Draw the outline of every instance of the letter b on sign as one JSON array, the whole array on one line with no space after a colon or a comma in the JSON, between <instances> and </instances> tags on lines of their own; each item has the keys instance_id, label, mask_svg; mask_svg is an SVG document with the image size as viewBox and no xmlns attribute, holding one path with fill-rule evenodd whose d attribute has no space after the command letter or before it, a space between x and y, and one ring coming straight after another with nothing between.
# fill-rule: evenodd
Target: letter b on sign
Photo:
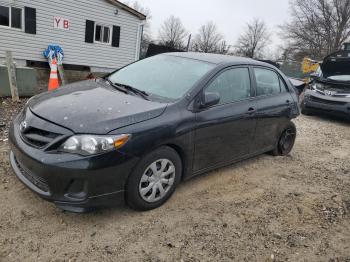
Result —
<instances>
[{"instance_id":1,"label":"letter b on sign","mask_svg":"<svg viewBox=\"0 0 350 262\"><path fill-rule=\"evenodd\" d=\"M64 29L70 30L69 29L69 21L68 20L64 20L63 23L63 25Z\"/></svg>"}]
</instances>

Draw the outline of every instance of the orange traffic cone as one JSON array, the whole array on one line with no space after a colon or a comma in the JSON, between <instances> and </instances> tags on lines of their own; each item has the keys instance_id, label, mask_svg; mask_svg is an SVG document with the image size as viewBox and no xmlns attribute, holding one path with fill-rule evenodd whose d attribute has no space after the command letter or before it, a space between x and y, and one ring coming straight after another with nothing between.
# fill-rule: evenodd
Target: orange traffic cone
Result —
<instances>
[{"instance_id":1,"label":"orange traffic cone","mask_svg":"<svg viewBox=\"0 0 350 262\"><path fill-rule=\"evenodd\" d=\"M56 58L53 58L51 66L51 70L50 77L49 81L48 88L49 91L57 89L59 86L57 70L57 65Z\"/></svg>"}]
</instances>

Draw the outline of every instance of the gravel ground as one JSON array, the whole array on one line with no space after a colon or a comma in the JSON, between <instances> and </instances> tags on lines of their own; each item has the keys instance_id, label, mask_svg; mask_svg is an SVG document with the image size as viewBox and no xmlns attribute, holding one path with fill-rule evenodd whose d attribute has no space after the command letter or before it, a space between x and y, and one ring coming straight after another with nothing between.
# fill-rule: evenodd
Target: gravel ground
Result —
<instances>
[{"instance_id":1,"label":"gravel ground","mask_svg":"<svg viewBox=\"0 0 350 262\"><path fill-rule=\"evenodd\" d=\"M20 110L24 105L28 99L21 99L20 102L14 102L13 103L11 99L8 99L0 98L0 143L2 142L6 142L8 137L8 131L10 123L12 119Z\"/></svg>"},{"instance_id":2,"label":"gravel ground","mask_svg":"<svg viewBox=\"0 0 350 262\"><path fill-rule=\"evenodd\" d=\"M33 194L18 181L10 169L8 161L8 145L6 139L7 126L0 131L0 261L233 261L350 261L350 123L325 118L300 116L295 122L298 129L298 136L294 150L289 157L274 157L265 155L203 175L180 185L171 199L162 208L142 213L133 211L125 207L104 210L87 214L75 214L63 212ZM7 123L11 116L23 104L15 105L6 100L0 100L0 117L0 122Z\"/></svg>"}]
</instances>

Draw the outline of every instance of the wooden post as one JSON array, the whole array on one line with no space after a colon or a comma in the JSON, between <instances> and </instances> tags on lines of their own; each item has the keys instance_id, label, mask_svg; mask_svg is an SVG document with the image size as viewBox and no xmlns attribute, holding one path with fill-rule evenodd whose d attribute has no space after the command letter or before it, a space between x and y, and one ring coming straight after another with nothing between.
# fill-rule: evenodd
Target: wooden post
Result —
<instances>
[{"instance_id":1,"label":"wooden post","mask_svg":"<svg viewBox=\"0 0 350 262\"><path fill-rule=\"evenodd\" d=\"M19 100L19 97L17 85L16 76L16 68L14 62L13 63L12 52L10 51L6 51L6 59L8 72L10 88L11 92L12 100L16 102L20 101Z\"/></svg>"},{"instance_id":2,"label":"wooden post","mask_svg":"<svg viewBox=\"0 0 350 262\"><path fill-rule=\"evenodd\" d=\"M62 85L65 85L66 83L64 71L63 64L59 64L58 66L58 70Z\"/></svg>"},{"instance_id":3,"label":"wooden post","mask_svg":"<svg viewBox=\"0 0 350 262\"><path fill-rule=\"evenodd\" d=\"M192 35L190 34L188 38L188 42L186 50L188 53L189 51L191 40Z\"/></svg>"}]
</instances>

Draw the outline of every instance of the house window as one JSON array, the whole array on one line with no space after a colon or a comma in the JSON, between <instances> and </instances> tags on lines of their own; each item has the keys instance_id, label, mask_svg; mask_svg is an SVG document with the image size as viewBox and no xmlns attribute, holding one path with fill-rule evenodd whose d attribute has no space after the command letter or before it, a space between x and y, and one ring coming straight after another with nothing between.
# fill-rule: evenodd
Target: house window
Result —
<instances>
[{"instance_id":1,"label":"house window","mask_svg":"<svg viewBox=\"0 0 350 262\"><path fill-rule=\"evenodd\" d=\"M21 29L22 27L22 9L13 7L11 9L11 27Z\"/></svg>"},{"instance_id":2,"label":"house window","mask_svg":"<svg viewBox=\"0 0 350 262\"><path fill-rule=\"evenodd\" d=\"M9 26L9 18L10 16L9 11L9 7L0 6L0 25L5 26Z\"/></svg>"},{"instance_id":3,"label":"house window","mask_svg":"<svg viewBox=\"0 0 350 262\"><path fill-rule=\"evenodd\" d=\"M105 26L98 24L96 24L95 27L95 42L107 43L108 45L110 42L110 28L109 26Z\"/></svg>"},{"instance_id":4,"label":"house window","mask_svg":"<svg viewBox=\"0 0 350 262\"><path fill-rule=\"evenodd\" d=\"M20 8L12 7L0 6L0 26L4 26L13 28L22 29L22 9Z\"/></svg>"}]
</instances>

